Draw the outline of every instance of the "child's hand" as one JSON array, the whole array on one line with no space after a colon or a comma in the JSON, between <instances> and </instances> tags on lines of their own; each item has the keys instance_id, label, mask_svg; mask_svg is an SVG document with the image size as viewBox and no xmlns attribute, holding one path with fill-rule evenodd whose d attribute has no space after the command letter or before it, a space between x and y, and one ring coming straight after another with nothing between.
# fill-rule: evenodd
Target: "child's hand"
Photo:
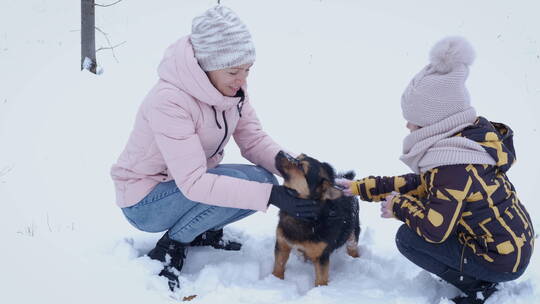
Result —
<instances>
[{"instance_id":1,"label":"child's hand","mask_svg":"<svg viewBox=\"0 0 540 304\"><path fill-rule=\"evenodd\" d=\"M350 188L351 185L353 181L348 179L342 178L337 178L335 181L335 185L339 187L343 192L346 196L353 196L352 192Z\"/></svg>"},{"instance_id":2,"label":"child's hand","mask_svg":"<svg viewBox=\"0 0 540 304\"><path fill-rule=\"evenodd\" d=\"M392 200L395 196L399 194L400 193L394 192L393 192L385 198L385 201L382 201L380 211L381 209L381 217L384 218L392 218L394 217L392 207L393 209L393 205Z\"/></svg>"}]
</instances>

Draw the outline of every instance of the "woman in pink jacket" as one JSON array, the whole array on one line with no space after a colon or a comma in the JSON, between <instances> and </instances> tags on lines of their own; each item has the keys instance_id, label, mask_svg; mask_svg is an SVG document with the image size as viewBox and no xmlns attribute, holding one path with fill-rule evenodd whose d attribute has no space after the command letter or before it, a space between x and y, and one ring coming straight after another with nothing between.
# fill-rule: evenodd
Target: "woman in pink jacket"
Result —
<instances>
[{"instance_id":1,"label":"woman in pink jacket","mask_svg":"<svg viewBox=\"0 0 540 304\"><path fill-rule=\"evenodd\" d=\"M150 258L162 261L165 265L160 274L168 278L171 291L178 287L178 274L184 264L186 246L208 246L228 250L239 250L242 244L222 241L223 226L243 218L257 211L265 211L270 203L298 218L310 219L317 216L318 210L315 202L297 198L289 194L284 187L278 185L273 173L278 174L273 160L281 148L264 132L246 93L246 78L255 59L255 51L250 33L240 19L229 9L223 6L216 6L193 20L191 35L182 38L168 48L158 69L159 79L140 106L132 133L124 150L110 171L116 187L117 203L130 223L140 230L150 232L167 231L148 254ZM256 165L220 165L226 145L232 134L243 156Z\"/></svg>"}]
</instances>

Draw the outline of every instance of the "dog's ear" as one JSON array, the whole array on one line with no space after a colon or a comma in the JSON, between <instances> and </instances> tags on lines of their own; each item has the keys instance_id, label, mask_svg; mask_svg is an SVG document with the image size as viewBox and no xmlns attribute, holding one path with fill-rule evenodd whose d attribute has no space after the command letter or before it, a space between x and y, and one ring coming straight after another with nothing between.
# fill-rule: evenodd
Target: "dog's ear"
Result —
<instances>
[{"instance_id":1,"label":"dog's ear","mask_svg":"<svg viewBox=\"0 0 540 304\"><path fill-rule=\"evenodd\" d=\"M324 169L328 175L328 178L332 180L335 178L335 171L333 167L329 164L325 162L321 163L321 165Z\"/></svg>"},{"instance_id":2,"label":"dog's ear","mask_svg":"<svg viewBox=\"0 0 540 304\"><path fill-rule=\"evenodd\" d=\"M331 182L325 182L324 185L324 192L322 196L322 200L334 200L339 198L342 196L342 192L334 187L334 186L329 183Z\"/></svg>"},{"instance_id":3,"label":"dog's ear","mask_svg":"<svg viewBox=\"0 0 540 304\"><path fill-rule=\"evenodd\" d=\"M356 175L354 171L350 170L352 171L348 171L344 173L340 173L339 176L343 177L343 178L351 180L355 178Z\"/></svg>"}]
</instances>

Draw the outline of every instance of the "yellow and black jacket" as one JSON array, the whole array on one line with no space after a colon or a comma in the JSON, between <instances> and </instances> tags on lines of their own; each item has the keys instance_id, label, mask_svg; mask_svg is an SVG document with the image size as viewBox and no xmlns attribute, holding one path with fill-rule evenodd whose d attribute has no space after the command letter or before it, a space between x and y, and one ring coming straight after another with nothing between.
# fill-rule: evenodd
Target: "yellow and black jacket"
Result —
<instances>
[{"instance_id":1,"label":"yellow and black jacket","mask_svg":"<svg viewBox=\"0 0 540 304\"><path fill-rule=\"evenodd\" d=\"M514 187L505 174L515 160L512 129L503 124L490 122L481 116L474 124L454 136L461 136L477 142L495 159L496 165L481 165L473 164L441 166L429 170L419 175L413 174L391 177L377 177L371 176L354 182L351 188L364 201L381 201L393 191L400 192L392 199L394 216L407 224L407 226L428 242L435 243L443 243L450 235L457 234L459 240L464 246L464 250L470 250L490 269L501 272L517 272L527 266L534 247L534 231L529 214L519 200Z\"/></svg>"}]
</instances>

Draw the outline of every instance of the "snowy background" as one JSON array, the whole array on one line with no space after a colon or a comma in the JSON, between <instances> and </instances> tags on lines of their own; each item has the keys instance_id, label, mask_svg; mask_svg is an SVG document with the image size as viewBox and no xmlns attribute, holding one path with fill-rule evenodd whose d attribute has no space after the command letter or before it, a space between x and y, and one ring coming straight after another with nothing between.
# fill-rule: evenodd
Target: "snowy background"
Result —
<instances>
[{"instance_id":1,"label":"snowy background","mask_svg":"<svg viewBox=\"0 0 540 304\"><path fill-rule=\"evenodd\" d=\"M118 63L109 51L98 52L98 61L105 71L100 77L80 70L80 1L69 0L0 0L0 241L0 303L177 303L185 296L198 295L192 303L449 303L442 297L456 296L456 290L422 271L399 255L392 238L400 222L380 219L378 204L361 204L361 259L351 259L341 249L332 255L329 286L313 288L313 266L292 255L284 282L271 276L277 214L275 207L227 227L226 234L245 243L241 252L226 252L205 248L190 249L181 280L182 288L177 294L169 293L164 279L157 276L161 266L144 256L161 234L140 233L130 226L115 205L109 169L125 145L139 104L156 80L156 68L167 45L189 32L192 18L211 6L215 1L201 0L124 1L109 8L96 8L96 25L108 33L112 44L127 42L115 50ZM285 147L332 163L338 170L355 169L359 176L403 174L409 171L399 160L402 138L407 134L399 107L400 94L415 73L425 65L430 47L439 39L450 34L464 35L473 43L478 55L467 84L477 111L492 120L506 122L514 129L518 161L509 175L539 232L540 208L537 191L540 187L539 135L540 95L540 3L536 0L510 1L456 1L250 0L226 0L222 2L235 10L250 28L257 47L257 61L249 78L250 94L266 131ZM540 263L537 249L527 272L518 281L507 283L488 303L540 303ZM244 162L233 143L227 147L226 162ZM98 46L108 46L102 34L97 33Z\"/></svg>"}]
</instances>

